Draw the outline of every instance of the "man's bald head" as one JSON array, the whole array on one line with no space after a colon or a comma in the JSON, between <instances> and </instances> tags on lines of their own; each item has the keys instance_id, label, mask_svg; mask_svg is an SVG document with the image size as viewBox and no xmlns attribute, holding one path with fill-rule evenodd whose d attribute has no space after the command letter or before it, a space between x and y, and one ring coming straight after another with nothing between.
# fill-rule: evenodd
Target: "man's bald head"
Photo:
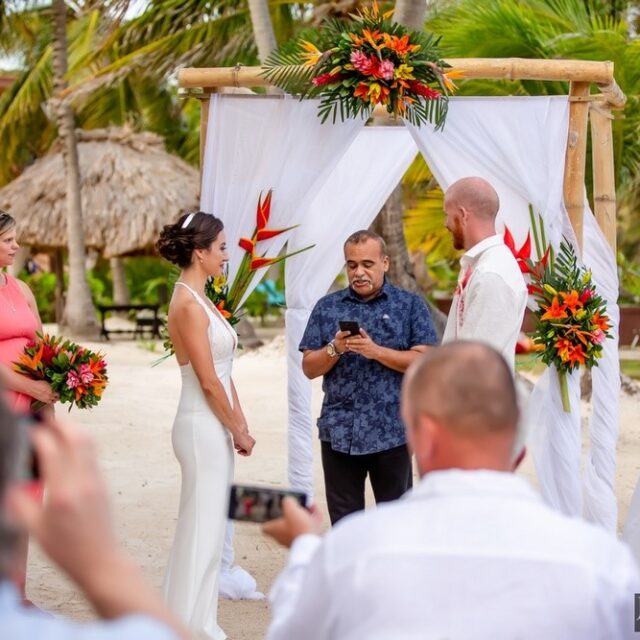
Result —
<instances>
[{"instance_id":1,"label":"man's bald head","mask_svg":"<svg viewBox=\"0 0 640 640\"><path fill-rule=\"evenodd\" d=\"M459 341L429 350L412 365L405 376L403 387L403 413L410 429L416 424L421 414L429 416L456 437L473 439L487 434L504 432L514 436L518 419L518 410L514 382L510 369L501 355L491 347L480 343Z\"/></svg>"},{"instance_id":2,"label":"man's bald head","mask_svg":"<svg viewBox=\"0 0 640 640\"><path fill-rule=\"evenodd\" d=\"M500 201L497 193L490 183L479 177L466 177L457 181L450 186L445 195L445 203L458 208L463 208L470 213L478 217L493 221L498 213Z\"/></svg>"}]
</instances>

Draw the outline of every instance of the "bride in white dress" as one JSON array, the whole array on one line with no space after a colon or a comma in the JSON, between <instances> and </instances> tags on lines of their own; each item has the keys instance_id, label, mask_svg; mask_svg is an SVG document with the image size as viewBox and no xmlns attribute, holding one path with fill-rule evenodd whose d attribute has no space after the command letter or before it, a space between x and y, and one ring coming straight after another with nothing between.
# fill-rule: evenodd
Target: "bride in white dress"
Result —
<instances>
[{"instance_id":1,"label":"bride in white dress","mask_svg":"<svg viewBox=\"0 0 640 640\"><path fill-rule=\"evenodd\" d=\"M198 212L183 216L177 223L164 227L157 244L160 255L182 268L169 308L168 328L182 376L182 390L172 433L173 448L181 467L182 479L178 521L164 581L163 592L171 609L186 622L196 639L221 640L227 636L217 624L218 578L226 524L229 485L233 476L233 451L245 456L250 455L255 442L250 435L231 376L234 353L237 346L237 334L203 293L208 276L220 276L228 259L222 222L213 215Z\"/></svg>"}]
</instances>

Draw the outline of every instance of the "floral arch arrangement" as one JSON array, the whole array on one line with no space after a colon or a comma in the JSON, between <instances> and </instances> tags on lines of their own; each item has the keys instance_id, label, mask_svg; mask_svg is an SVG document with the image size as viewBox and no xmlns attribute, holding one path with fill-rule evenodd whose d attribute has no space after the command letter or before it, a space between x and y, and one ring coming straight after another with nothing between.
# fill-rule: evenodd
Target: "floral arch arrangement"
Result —
<instances>
[{"instance_id":1,"label":"floral arch arrangement","mask_svg":"<svg viewBox=\"0 0 640 640\"><path fill-rule=\"evenodd\" d=\"M265 64L264 76L271 82L289 93L299 95L301 99L321 97L318 114L323 123L331 115L332 120L371 116L375 105L383 105L389 114L401 117L418 126L429 121L439 128L443 127L447 113L448 97L455 89L453 81L456 72L446 72L447 65L441 58L438 46L439 39L432 34L410 30L390 19L390 13L381 13L375 3L373 7L351 15L353 22L347 23L336 20L328 20L323 28L317 31L308 30L270 55Z\"/></svg>"}]
</instances>

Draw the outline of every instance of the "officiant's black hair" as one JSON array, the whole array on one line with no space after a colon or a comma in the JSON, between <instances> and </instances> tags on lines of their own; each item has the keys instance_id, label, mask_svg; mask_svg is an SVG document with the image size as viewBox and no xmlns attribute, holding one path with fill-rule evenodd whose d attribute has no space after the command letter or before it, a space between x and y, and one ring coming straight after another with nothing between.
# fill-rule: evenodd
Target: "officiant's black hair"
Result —
<instances>
[{"instance_id":1,"label":"officiant's black hair","mask_svg":"<svg viewBox=\"0 0 640 640\"><path fill-rule=\"evenodd\" d=\"M0 236L6 231L10 229L16 225L15 219L9 214L4 211L0 210Z\"/></svg>"},{"instance_id":2,"label":"officiant's black hair","mask_svg":"<svg viewBox=\"0 0 640 640\"><path fill-rule=\"evenodd\" d=\"M223 229L223 222L214 215L199 211L198 212L185 214L174 224L166 225L161 232L156 245L159 254L167 260L182 268L188 267L192 263L193 250L198 249L208 249Z\"/></svg>"}]
</instances>

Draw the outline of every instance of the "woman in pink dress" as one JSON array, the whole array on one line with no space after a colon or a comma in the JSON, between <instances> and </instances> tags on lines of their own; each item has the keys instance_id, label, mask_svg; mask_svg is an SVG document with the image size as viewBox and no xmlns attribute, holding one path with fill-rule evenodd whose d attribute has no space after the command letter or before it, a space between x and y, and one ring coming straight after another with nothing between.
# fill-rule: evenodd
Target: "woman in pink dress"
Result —
<instances>
[{"instance_id":1,"label":"woman in pink dress","mask_svg":"<svg viewBox=\"0 0 640 640\"><path fill-rule=\"evenodd\" d=\"M27 414L34 399L50 405L58 399L48 383L31 379L14 371L12 365L22 353L25 345L31 340L36 340L36 332L43 330L34 297L27 285L4 272L4 268L13 264L18 247L16 240L16 222L8 213L0 211L0 379L3 383L4 393L3 399L13 411ZM15 580L25 600L26 563L27 559L28 543L25 535L15 569Z\"/></svg>"}]
</instances>

